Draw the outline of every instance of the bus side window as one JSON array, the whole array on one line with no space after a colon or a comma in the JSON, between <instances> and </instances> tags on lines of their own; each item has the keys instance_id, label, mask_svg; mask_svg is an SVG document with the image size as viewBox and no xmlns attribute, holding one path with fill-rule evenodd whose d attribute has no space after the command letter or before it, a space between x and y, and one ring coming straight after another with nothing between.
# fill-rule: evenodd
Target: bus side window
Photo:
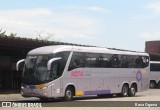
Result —
<instances>
[{"instance_id":1,"label":"bus side window","mask_svg":"<svg viewBox=\"0 0 160 110\"><path fill-rule=\"evenodd\" d=\"M85 56L85 67L99 67L99 62L98 64L99 57L98 59L99 54L97 53L86 53Z\"/></svg>"},{"instance_id":2,"label":"bus side window","mask_svg":"<svg viewBox=\"0 0 160 110\"><path fill-rule=\"evenodd\" d=\"M70 64L68 70L69 71L77 68L84 67L84 54L83 53L75 52L74 52L72 56Z\"/></svg>"},{"instance_id":3,"label":"bus side window","mask_svg":"<svg viewBox=\"0 0 160 110\"><path fill-rule=\"evenodd\" d=\"M157 63L150 63L150 71L160 71L160 64L159 63L155 64Z\"/></svg>"},{"instance_id":4,"label":"bus side window","mask_svg":"<svg viewBox=\"0 0 160 110\"><path fill-rule=\"evenodd\" d=\"M113 54L113 55L110 60L112 68L119 68L120 67L120 63L119 58L117 54Z\"/></svg>"},{"instance_id":5,"label":"bus side window","mask_svg":"<svg viewBox=\"0 0 160 110\"><path fill-rule=\"evenodd\" d=\"M111 63L109 62L110 60L111 55L109 54L101 54L99 58L99 67L104 68L110 68L111 67Z\"/></svg>"},{"instance_id":6,"label":"bus side window","mask_svg":"<svg viewBox=\"0 0 160 110\"><path fill-rule=\"evenodd\" d=\"M138 68L142 68L143 60L141 56L138 56L135 61L136 63L136 67Z\"/></svg>"},{"instance_id":7,"label":"bus side window","mask_svg":"<svg viewBox=\"0 0 160 110\"><path fill-rule=\"evenodd\" d=\"M142 56L143 64L142 62L142 67L145 68L149 65L149 57L145 56Z\"/></svg>"},{"instance_id":8,"label":"bus side window","mask_svg":"<svg viewBox=\"0 0 160 110\"><path fill-rule=\"evenodd\" d=\"M60 76L59 67L60 65L58 61L54 62L53 62L51 66L51 72L50 77L52 78Z\"/></svg>"},{"instance_id":9,"label":"bus side window","mask_svg":"<svg viewBox=\"0 0 160 110\"><path fill-rule=\"evenodd\" d=\"M128 56L124 55L121 55L121 66L119 67L124 68L128 68L129 67Z\"/></svg>"},{"instance_id":10,"label":"bus side window","mask_svg":"<svg viewBox=\"0 0 160 110\"><path fill-rule=\"evenodd\" d=\"M55 54L55 57L60 57L63 59L58 60L57 63L58 66L57 67L58 71L57 69L58 73L58 75L61 76L66 65L66 63L68 59L70 52L64 51L65 52L60 52Z\"/></svg>"},{"instance_id":11,"label":"bus side window","mask_svg":"<svg viewBox=\"0 0 160 110\"><path fill-rule=\"evenodd\" d=\"M136 68L136 61L135 63L136 56L135 56L130 55L128 56L129 68Z\"/></svg>"}]
</instances>

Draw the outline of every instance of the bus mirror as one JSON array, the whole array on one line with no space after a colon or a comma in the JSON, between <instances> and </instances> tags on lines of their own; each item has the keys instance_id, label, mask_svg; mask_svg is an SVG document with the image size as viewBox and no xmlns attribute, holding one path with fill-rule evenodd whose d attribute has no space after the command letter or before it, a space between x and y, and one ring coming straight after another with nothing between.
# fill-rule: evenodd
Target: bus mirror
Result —
<instances>
[{"instance_id":1,"label":"bus mirror","mask_svg":"<svg viewBox=\"0 0 160 110\"><path fill-rule=\"evenodd\" d=\"M48 71L52 70L51 69L51 64L55 61L62 59L61 57L56 57L58 58L53 58L48 61L47 66Z\"/></svg>"},{"instance_id":2,"label":"bus mirror","mask_svg":"<svg viewBox=\"0 0 160 110\"><path fill-rule=\"evenodd\" d=\"M23 59L19 60L16 64L16 69L18 72L19 68L19 64L25 61L25 59Z\"/></svg>"}]
</instances>

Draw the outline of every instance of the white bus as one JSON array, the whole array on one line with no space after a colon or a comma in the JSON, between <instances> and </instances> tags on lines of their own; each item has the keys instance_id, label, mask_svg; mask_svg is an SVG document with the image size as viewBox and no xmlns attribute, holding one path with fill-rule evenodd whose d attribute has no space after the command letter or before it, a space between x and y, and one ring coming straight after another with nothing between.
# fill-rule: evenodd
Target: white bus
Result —
<instances>
[{"instance_id":1,"label":"white bus","mask_svg":"<svg viewBox=\"0 0 160 110\"><path fill-rule=\"evenodd\" d=\"M62 97L67 101L72 100L74 96L80 96L91 95L104 96L108 94L121 94L121 96L135 96L136 92L147 90L149 87L149 79L148 75L149 69L149 54L145 53L126 51L122 51L113 49L94 47L69 46L63 45L58 45L56 46L51 46L41 47L30 51L27 56L25 60L24 59L17 62L17 70L19 64L24 61L25 61L22 76L21 95L25 97L37 97L41 100L45 100L49 98L53 98Z\"/></svg>"},{"instance_id":2,"label":"white bus","mask_svg":"<svg viewBox=\"0 0 160 110\"><path fill-rule=\"evenodd\" d=\"M150 80L150 88L157 88L158 87L159 89L160 85L160 61L150 61L150 72L149 76Z\"/></svg>"}]
</instances>

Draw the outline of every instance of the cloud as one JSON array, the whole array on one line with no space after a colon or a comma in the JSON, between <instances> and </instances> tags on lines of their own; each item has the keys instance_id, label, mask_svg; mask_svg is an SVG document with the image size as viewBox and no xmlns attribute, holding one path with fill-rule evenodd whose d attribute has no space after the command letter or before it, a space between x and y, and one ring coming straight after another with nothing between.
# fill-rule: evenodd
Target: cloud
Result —
<instances>
[{"instance_id":1,"label":"cloud","mask_svg":"<svg viewBox=\"0 0 160 110\"><path fill-rule=\"evenodd\" d=\"M4 28L6 27L11 29L11 28L15 30L17 29L17 32L19 32L18 29L26 29L28 28L33 29L31 28L36 27L34 26L38 23L39 19L44 18L44 16L51 16L53 13L49 10L45 8L38 8L36 9L21 9L17 10L19 9L13 10L0 10L0 16L1 14L0 21L0 25ZM37 23L36 22L37 20Z\"/></svg>"},{"instance_id":2,"label":"cloud","mask_svg":"<svg viewBox=\"0 0 160 110\"><path fill-rule=\"evenodd\" d=\"M30 37L34 38L38 35L37 34L36 32L49 33L53 33L57 39L63 40L70 39L76 39L75 42L77 39L77 38L82 40L83 39L88 39L93 37L96 32L97 32L96 27L98 24L98 20L92 17L83 15L78 13L74 14L71 12L55 12L49 9L45 8L36 8L34 9L28 9L4 10L0 10L0 16L1 14L0 21L0 25L2 29L7 31L9 35L10 31L11 32L17 33L17 36L26 37Z\"/></svg>"},{"instance_id":3,"label":"cloud","mask_svg":"<svg viewBox=\"0 0 160 110\"><path fill-rule=\"evenodd\" d=\"M91 11L100 12L110 13L111 12L107 9L102 8L97 6L91 6L89 7L84 7L84 9L87 9Z\"/></svg>"},{"instance_id":4,"label":"cloud","mask_svg":"<svg viewBox=\"0 0 160 110\"><path fill-rule=\"evenodd\" d=\"M67 9L71 9L78 10L83 11L81 10L93 12L103 13L107 13L107 14L111 13L111 11L105 8L104 8L97 6L81 6L73 5L69 5L64 7Z\"/></svg>"},{"instance_id":5,"label":"cloud","mask_svg":"<svg viewBox=\"0 0 160 110\"><path fill-rule=\"evenodd\" d=\"M153 11L155 13L153 14L160 15L160 2L153 2L148 4L144 7L147 8Z\"/></svg>"}]
</instances>

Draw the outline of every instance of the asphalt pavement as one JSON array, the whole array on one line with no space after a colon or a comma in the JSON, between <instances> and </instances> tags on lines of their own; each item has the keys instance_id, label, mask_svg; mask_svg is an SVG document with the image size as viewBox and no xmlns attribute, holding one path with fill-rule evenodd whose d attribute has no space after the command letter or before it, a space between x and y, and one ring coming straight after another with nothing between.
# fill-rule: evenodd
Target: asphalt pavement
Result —
<instances>
[{"instance_id":1,"label":"asphalt pavement","mask_svg":"<svg viewBox=\"0 0 160 110\"><path fill-rule=\"evenodd\" d=\"M21 106L22 107L24 107L23 110L29 110L27 109L34 110L36 109L41 110L50 110L54 108L54 110L61 110L65 109L74 110L76 109L77 110L81 109L92 110L96 109L101 110L101 109L106 110L115 110L120 108L120 110L143 110L160 110L160 89L150 89L147 91L137 93L135 97L119 97L115 95L112 97L98 98L100 97L95 96L79 97L75 97L73 101L69 102L65 102L61 99L60 98L56 99L50 99L49 101L43 102L41 101L37 98L25 98L23 97L19 94L0 94L0 101L5 102L11 102L12 104L12 108L10 107L1 107L0 109L8 110L11 109L22 110Z\"/></svg>"}]
</instances>

